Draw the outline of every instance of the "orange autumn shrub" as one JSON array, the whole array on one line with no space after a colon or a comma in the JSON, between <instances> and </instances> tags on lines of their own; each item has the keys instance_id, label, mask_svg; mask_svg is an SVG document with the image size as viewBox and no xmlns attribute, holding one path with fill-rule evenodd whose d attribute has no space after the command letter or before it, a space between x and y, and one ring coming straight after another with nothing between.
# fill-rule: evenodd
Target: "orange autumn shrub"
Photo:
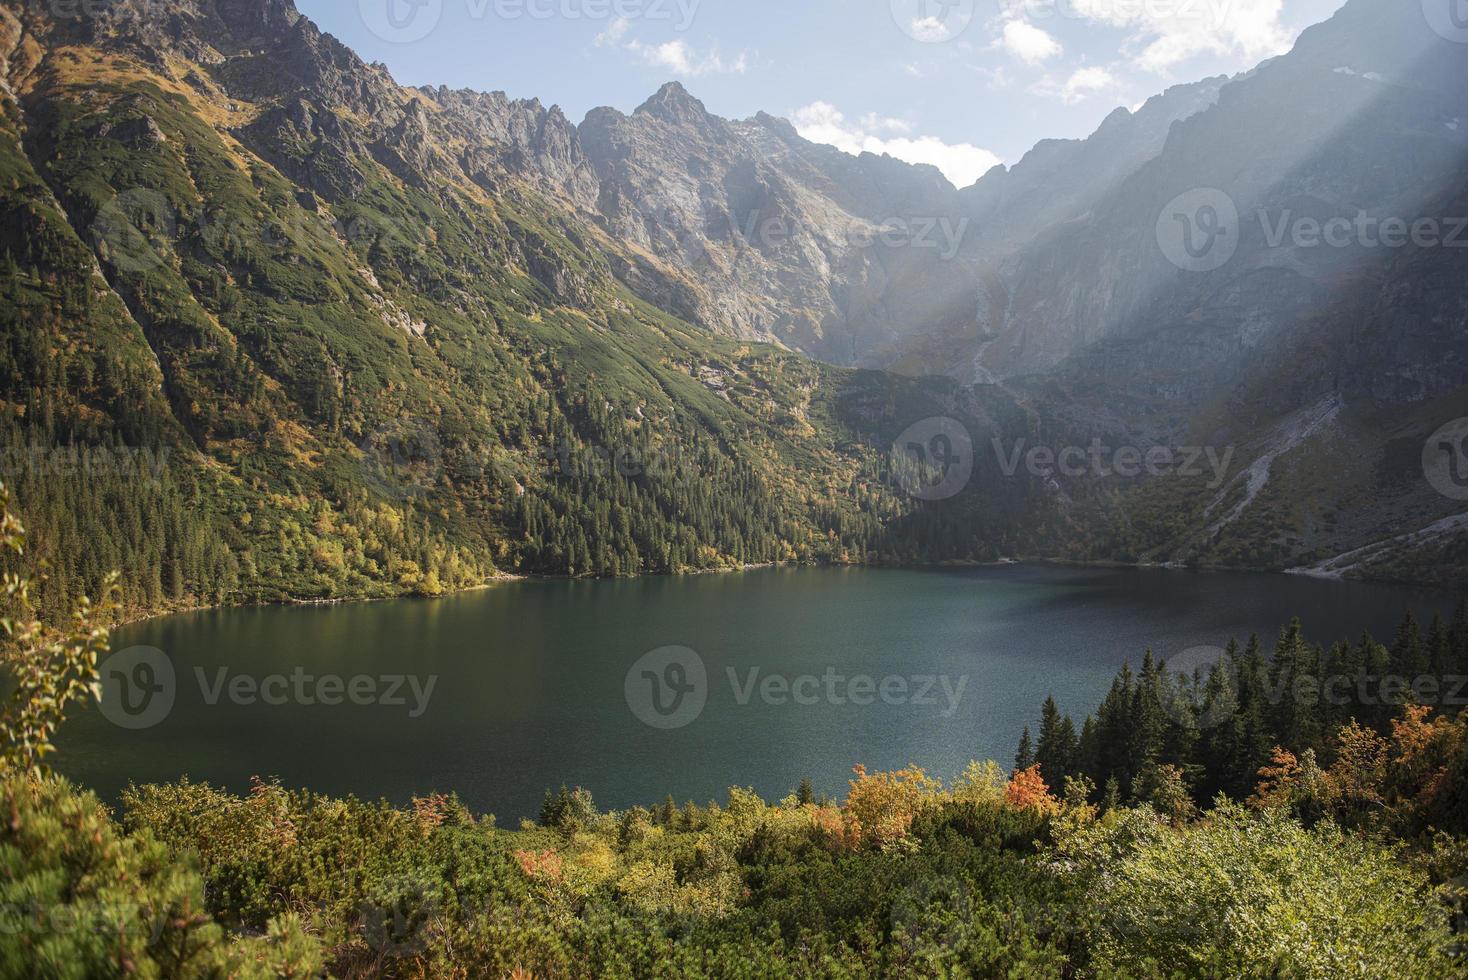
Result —
<instances>
[{"instance_id":1,"label":"orange autumn shrub","mask_svg":"<svg viewBox=\"0 0 1468 980\"><path fill-rule=\"evenodd\" d=\"M1042 775L1038 764L1025 769L1015 771L1005 789L1005 803L1013 808L1049 815L1059 811L1059 802L1052 794Z\"/></svg>"},{"instance_id":2,"label":"orange autumn shrub","mask_svg":"<svg viewBox=\"0 0 1468 980\"><path fill-rule=\"evenodd\" d=\"M525 875L533 881L559 885L563 879L563 862L559 853L553 849L541 852L520 850L515 852L515 857Z\"/></svg>"},{"instance_id":3,"label":"orange autumn shrub","mask_svg":"<svg viewBox=\"0 0 1468 980\"><path fill-rule=\"evenodd\" d=\"M859 847L861 839L859 829L837 806L824 806L812 809L810 817L813 836L821 844L833 851L844 852L854 851Z\"/></svg>"}]
</instances>

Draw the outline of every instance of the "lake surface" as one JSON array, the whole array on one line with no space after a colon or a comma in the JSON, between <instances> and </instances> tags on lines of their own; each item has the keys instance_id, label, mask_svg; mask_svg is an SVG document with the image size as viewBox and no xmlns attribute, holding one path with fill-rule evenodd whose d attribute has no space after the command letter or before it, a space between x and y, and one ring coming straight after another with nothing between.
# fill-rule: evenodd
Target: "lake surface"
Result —
<instances>
[{"instance_id":1,"label":"lake surface","mask_svg":"<svg viewBox=\"0 0 1468 980\"><path fill-rule=\"evenodd\" d=\"M61 729L58 769L111 798L129 784L192 778L243 791L254 774L329 793L406 802L414 794L455 790L475 811L496 813L503 825L536 813L544 789L564 783L589 789L603 809L664 799L722 800L731 785L751 786L768 799L782 797L808 775L819 793L843 794L852 764L884 769L916 763L949 780L972 758L1011 762L1022 726L1034 724L1049 693L1078 720L1098 705L1117 669L1149 648L1168 658L1256 631L1269 637L1296 614L1317 643L1358 636L1365 627L1388 641L1404 611L1450 615L1454 597L1423 590L1263 575L1013 566L962 570L772 569L741 574L599 582L523 581L442 600L208 611L156 620L117 631L106 708L81 711Z\"/></svg>"}]
</instances>

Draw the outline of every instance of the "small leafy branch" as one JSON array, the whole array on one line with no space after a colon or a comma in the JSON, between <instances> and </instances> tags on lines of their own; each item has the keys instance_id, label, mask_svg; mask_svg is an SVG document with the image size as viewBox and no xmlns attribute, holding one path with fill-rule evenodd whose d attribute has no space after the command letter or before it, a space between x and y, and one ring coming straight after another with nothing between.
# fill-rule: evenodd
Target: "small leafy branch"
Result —
<instances>
[{"instance_id":1,"label":"small leafy branch","mask_svg":"<svg viewBox=\"0 0 1468 980\"><path fill-rule=\"evenodd\" d=\"M0 719L0 769L43 776L48 771L44 760L55 749L51 742L71 702L101 699L101 683L98 661L109 650L109 633L105 624L116 613L118 586L116 573L106 579L97 604L84 597L76 601L64 628L49 627L37 617L32 595L35 582L21 571L8 571L3 575L4 607L0 620L1 641L0 661L15 687ZM17 516L10 511L8 490L0 483L0 553L24 558L25 530Z\"/></svg>"}]
</instances>

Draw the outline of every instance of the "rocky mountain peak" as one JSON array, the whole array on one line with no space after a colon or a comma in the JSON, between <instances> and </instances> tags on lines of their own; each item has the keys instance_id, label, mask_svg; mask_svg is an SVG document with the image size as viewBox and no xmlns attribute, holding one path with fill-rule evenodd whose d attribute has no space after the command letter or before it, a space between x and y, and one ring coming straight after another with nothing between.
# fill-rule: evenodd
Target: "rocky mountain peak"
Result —
<instances>
[{"instance_id":1,"label":"rocky mountain peak","mask_svg":"<svg viewBox=\"0 0 1468 980\"><path fill-rule=\"evenodd\" d=\"M673 81L666 84L654 95L635 110L635 114L647 114L673 125L682 125L701 122L708 119L709 115L703 103L691 95L681 83Z\"/></svg>"}]
</instances>

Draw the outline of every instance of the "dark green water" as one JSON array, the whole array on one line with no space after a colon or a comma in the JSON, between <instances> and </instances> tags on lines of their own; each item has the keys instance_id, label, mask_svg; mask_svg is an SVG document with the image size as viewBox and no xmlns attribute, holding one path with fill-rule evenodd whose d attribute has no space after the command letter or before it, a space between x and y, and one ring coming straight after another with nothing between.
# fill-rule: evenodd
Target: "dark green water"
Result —
<instances>
[{"instance_id":1,"label":"dark green water","mask_svg":"<svg viewBox=\"0 0 1468 980\"><path fill-rule=\"evenodd\" d=\"M1021 726L1033 723L1047 693L1078 718L1097 706L1117 668L1150 648L1167 657L1254 631L1270 635L1296 614L1317 642L1358 635L1364 627L1388 639L1404 610L1450 613L1451 597L1431 592L1277 576L1011 567L961 571L780 569L736 575L606 582L530 581L443 600L213 611L153 621L119 631L113 649L150 646L166 652L176 672L173 707L154 727L128 731L89 708L62 729L59 769L110 797L129 783L193 778L242 791L256 774L331 793L405 801L414 794L454 789L476 810L496 813L504 824L536 812L543 789L563 783L587 787L604 808L657 802L670 792L680 799L721 799L730 785L751 786L768 798L781 797L809 775L821 792L840 793L853 763L884 769L916 763L947 779L972 759L1011 761ZM707 667L706 706L693 722L673 731L649 727L629 708L628 671L649 651L668 646L692 648ZM354 704L345 691L308 687L309 705L286 687L297 670L302 674L377 677L406 674L437 678L424 711L411 718L419 699L406 683L396 693L404 704ZM265 689L284 705L230 698L228 683L238 674L287 676ZM740 699L755 667L757 686L770 674L816 677L790 692ZM905 696L895 681L883 692L827 684L827 677L907 677ZM653 664L652 676L684 684L684 677ZM949 679L947 690L938 682L920 699L926 677ZM131 671L117 677L150 683L158 677ZM638 669L631 689L653 693ZM374 681L378 695L390 694L391 681ZM225 668L225 692L209 703Z\"/></svg>"}]
</instances>

